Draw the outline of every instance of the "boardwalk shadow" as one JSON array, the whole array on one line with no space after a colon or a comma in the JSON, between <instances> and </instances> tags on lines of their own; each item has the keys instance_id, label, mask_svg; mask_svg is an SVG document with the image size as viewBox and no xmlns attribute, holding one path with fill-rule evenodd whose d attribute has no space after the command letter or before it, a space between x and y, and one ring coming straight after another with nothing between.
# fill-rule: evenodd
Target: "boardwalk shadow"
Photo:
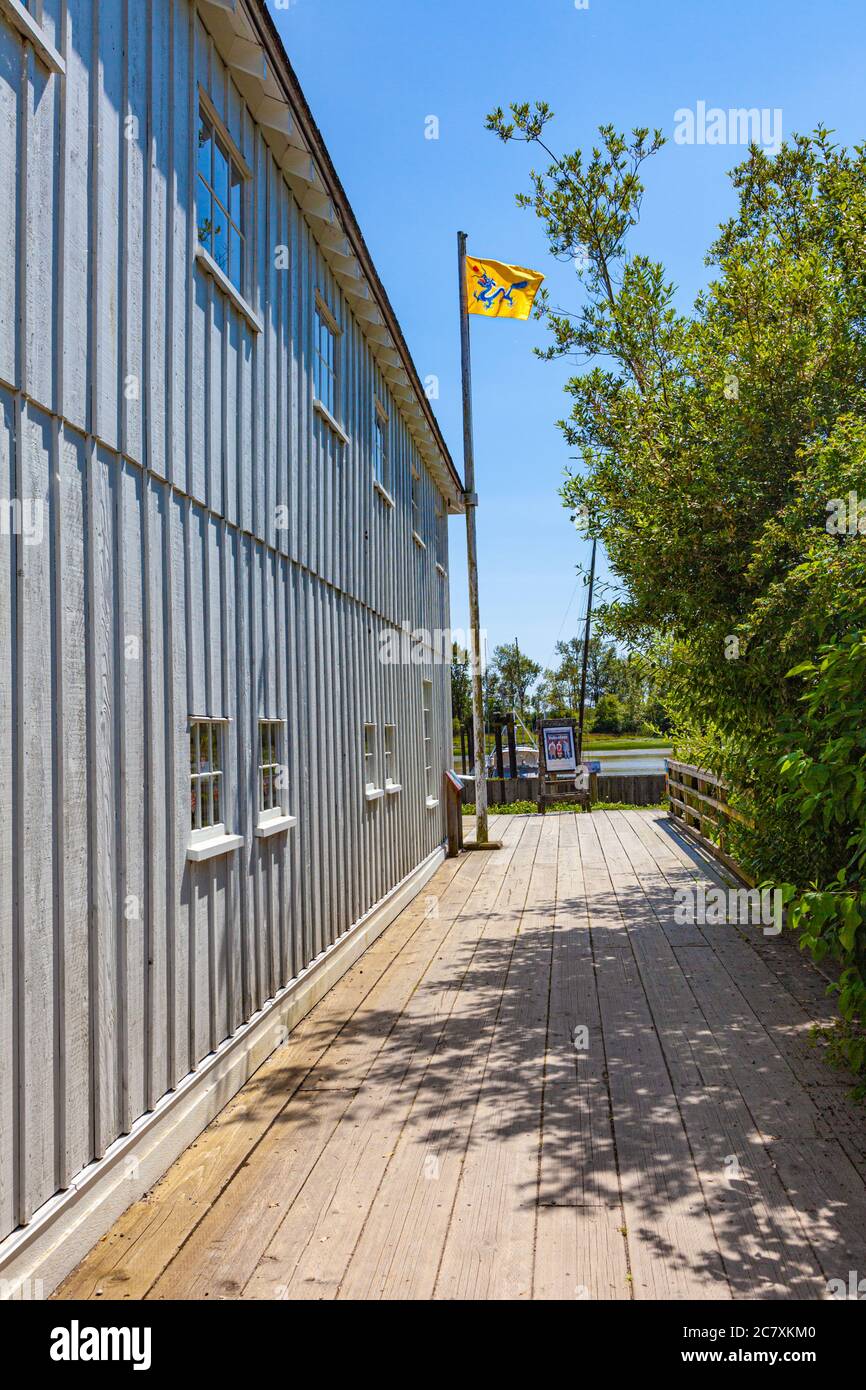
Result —
<instances>
[{"instance_id":1,"label":"boardwalk shadow","mask_svg":"<svg viewBox=\"0 0 866 1390\"><path fill-rule=\"evenodd\" d=\"M676 935L668 900L648 896L637 880L592 893L590 930L583 893L526 905L516 928L513 908L458 920L426 954L413 937L389 969L417 971L418 987L392 1008L375 1007L381 985L344 1026L312 1071L280 1064L279 1053L247 1090L243 1111L283 1101L271 1123L299 1132L319 1126L325 1097L345 1092L345 1121L382 1135L387 1154L368 1170L339 1171L339 1148L324 1148L319 1164L334 1162L333 1187L369 1204L387 1200L389 1172L397 1165L409 1195L428 1179L441 1184L435 1199L474 1221L473 1202L498 1202L503 1243L524 1230L526 1214L558 1206L611 1215L625 1229L635 1294L649 1296L824 1297L828 1280L866 1266L863 1113L846 1099L843 1081L826 1071L816 1081L797 1078L798 1030L771 1029L753 1012L735 977L753 947L741 940ZM788 939L771 950L808 999L811 967ZM429 1240L447 1240L447 1224L404 1235L430 1260ZM755 954L757 976L768 966Z\"/></svg>"},{"instance_id":2,"label":"boardwalk shadow","mask_svg":"<svg viewBox=\"0 0 866 1390\"><path fill-rule=\"evenodd\" d=\"M675 925L672 883L706 873L700 859L667 857L664 875L646 863L646 852L613 817L601 823L606 855L580 865L577 840L562 837L551 860L531 851L509 861L489 890L484 873L463 892L430 891L428 915L399 919L267 1061L143 1204L127 1228L175 1222L177 1248L154 1256L154 1297L512 1296L566 1296L586 1282L596 1297L820 1298L829 1282L866 1269L866 1146L862 1111L805 1040L810 1019L827 1015L826 984L790 940ZM558 1271L589 1271L563 1277L556 1295L543 1271L550 1255ZM120 1257L111 1279L123 1290L128 1271Z\"/></svg>"}]
</instances>

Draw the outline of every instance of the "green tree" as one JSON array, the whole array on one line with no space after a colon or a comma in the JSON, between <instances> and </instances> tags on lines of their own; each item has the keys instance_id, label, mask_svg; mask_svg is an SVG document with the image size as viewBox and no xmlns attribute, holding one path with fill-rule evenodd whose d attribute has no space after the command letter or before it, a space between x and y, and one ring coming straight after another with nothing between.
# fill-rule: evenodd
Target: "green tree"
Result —
<instances>
[{"instance_id":1,"label":"green tree","mask_svg":"<svg viewBox=\"0 0 866 1390\"><path fill-rule=\"evenodd\" d=\"M726 774L755 828L736 828L738 856L752 874L787 882L797 922L812 921L811 945L831 948L844 968L849 1061L862 1063L857 1030L862 1019L862 947L866 902L861 840L864 797L857 801L862 744L833 746L825 720L849 710L866 727L863 689L852 682L866 575L858 496L866 499L866 147L839 149L825 129L791 139L775 156L753 147L731 176L738 204L706 257L711 277L690 313L680 309L664 267L629 247L643 199L643 163L664 143L660 134L637 129L628 138L605 126L594 150L555 156L545 136L552 112L543 103L492 112L487 124L505 141L522 139L545 150L549 162L517 200L540 218L555 257L579 258L580 299L559 309L543 294L538 307L552 338L541 356L572 358L581 368L568 382L569 412L561 427L580 464L566 476L562 501L603 542L618 583L617 596L599 609L606 634L654 662L681 753ZM829 526L849 498L843 528ZM815 765L837 769L828 781Z\"/></svg>"},{"instance_id":2,"label":"green tree","mask_svg":"<svg viewBox=\"0 0 866 1390\"><path fill-rule=\"evenodd\" d=\"M598 733L619 734L627 731L628 720L626 707L623 703L615 694L609 693L601 696L594 709L593 729Z\"/></svg>"},{"instance_id":3,"label":"green tree","mask_svg":"<svg viewBox=\"0 0 866 1390\"><path fill-rule=\"evenodd\" d=\"M472 723L472 712L471 672L468 652L454 642L452 647L451 678L452 715L458 726L466 726Z\"/></svg>"},{"instance_id":4,"label":"green tree","mask_svg":"<svg viewBox=\"0 0 866 1390\"><path fill-rule=\"evenodd\" d=\"M529 691L541 675L542 667L520 651L516 637L514 642L500 645L495 648L491 664L491 673L498 696L506 710L514 708L522 713L526 711Z\"/></svg>"}]
</instances>

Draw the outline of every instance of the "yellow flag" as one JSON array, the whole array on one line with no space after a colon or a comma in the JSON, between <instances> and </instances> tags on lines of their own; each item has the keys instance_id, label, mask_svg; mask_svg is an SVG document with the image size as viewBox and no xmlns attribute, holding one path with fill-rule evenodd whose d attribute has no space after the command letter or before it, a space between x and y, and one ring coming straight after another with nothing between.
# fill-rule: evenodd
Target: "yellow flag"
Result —
<instances>
[{"instance_id":1,"label":"yellow flag","mask_svg":"<svg viewBox=\"0 0 866 1390\"><path fill-rule=\"evenodd\" d=\"M466 256L466 296L468 313L525 320L529 317L535 295L545 276L522 267L509 265L493 260L482 260Z\"/></svg>"}]
</instances>

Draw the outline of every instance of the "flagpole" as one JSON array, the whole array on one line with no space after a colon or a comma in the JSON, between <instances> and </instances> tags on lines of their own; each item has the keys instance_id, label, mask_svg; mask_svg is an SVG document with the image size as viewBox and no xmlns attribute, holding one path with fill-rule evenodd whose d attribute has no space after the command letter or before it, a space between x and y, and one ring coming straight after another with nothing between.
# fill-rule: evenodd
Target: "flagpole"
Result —
<instances>
[{"instance_id":1,"label":"flagpole","mask_svg":"<svg viewBox=\"0 0 866 1390\"><path fill-rule=\"evenodd\" d=\"M467 233L458 232L458 274L460 313L464 437L464 499L466 515L470 634L470 661L471 665L475 777L476 843L485 847L489 842L488 825L481 647L476 525L477 496L475 490L475 479L471 381L470 336L465 268Z\"/></svg>"}]
</instances>

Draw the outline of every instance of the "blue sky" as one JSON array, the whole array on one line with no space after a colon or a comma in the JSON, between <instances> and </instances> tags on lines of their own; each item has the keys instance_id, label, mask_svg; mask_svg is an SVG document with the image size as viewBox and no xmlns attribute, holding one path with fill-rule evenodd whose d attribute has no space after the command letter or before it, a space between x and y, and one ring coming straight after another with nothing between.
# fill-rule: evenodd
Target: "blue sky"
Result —
<instances>
[{"instance_id":1,"label":"blue sky","mask_svg":"<svg viewBox=\"0 0 866 1390\"><path fill-rule=\"evenodd\" d=\"M531 267L546 274L555 299L567 308L578 304L581 284L572 270L552 262L535 216L514 206L534 157L524 146L505 146L483 129L486 112L511 101L545 99L557 114L548 136L554 149L587 148L599 124L659 126L672 137L675 111L695 106L781 108L784 135L825 123L848 145L866 137L866 6L859 0L594 0L584 10L572 0L475 0L293 0L286 10L271 10L358 218L421 375L437 375L441 393L434 406L459 470L463 468L455 241L458 228L468 231L470 252ZM556 639L574 635L585 598L574 568L589 556L556 496L569 454L555 423L567 410L562 389L570 366L538 362L530 349L545 340L541 324L472 319L472 338L482 622L492 646L515 637L538 662L549 664ZM643 217L630 245L664 263L686 308L706 279L703 254L733 203L726 172L742 157L737 147L671 142L647 165ZM461 519L451 519L452 624L466 626L465 527ZM438 117L439 139L425 139L427 117Z\"/></svg>"}]
</instances>

